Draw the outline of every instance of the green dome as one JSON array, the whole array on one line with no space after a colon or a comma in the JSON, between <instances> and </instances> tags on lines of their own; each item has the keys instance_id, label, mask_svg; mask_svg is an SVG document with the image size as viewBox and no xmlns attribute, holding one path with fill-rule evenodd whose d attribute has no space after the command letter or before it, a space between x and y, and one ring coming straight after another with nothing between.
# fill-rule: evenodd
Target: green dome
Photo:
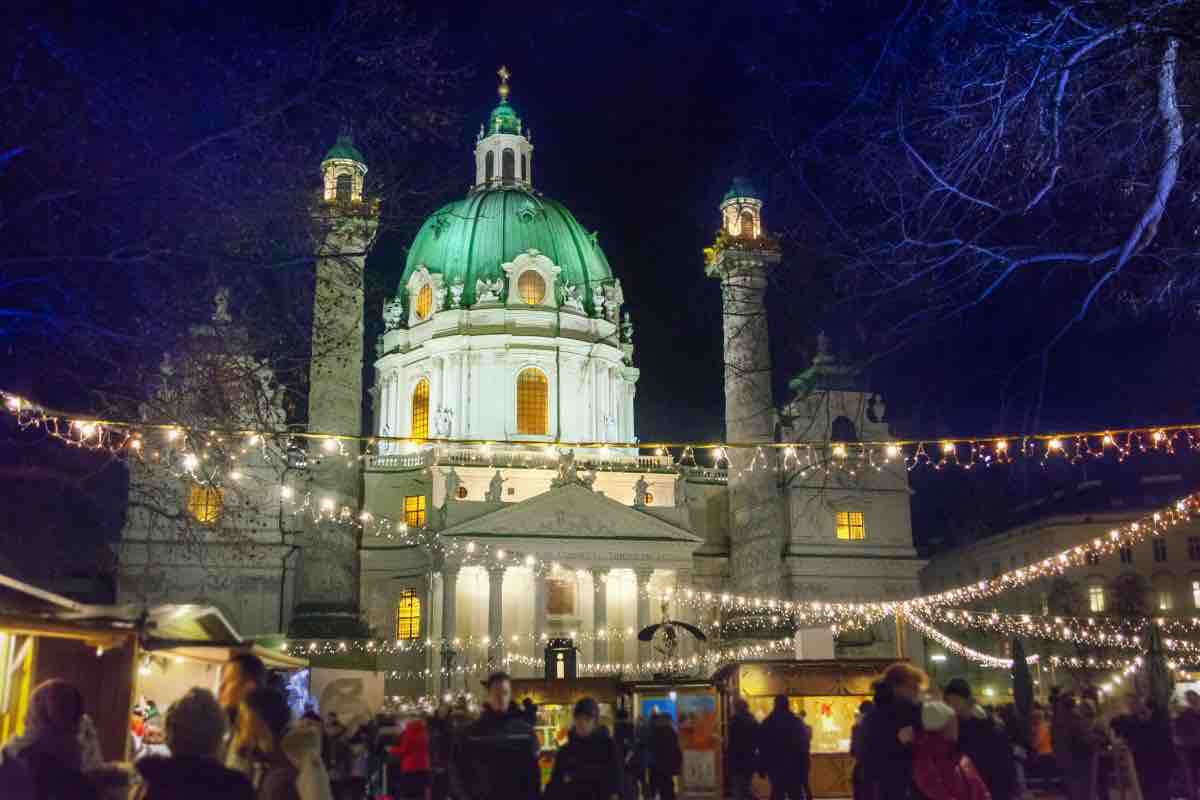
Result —
<instances>
[{"instance_id":1,"label":"green dome","mask_svg":"<svg viewBox=\"0 0 1200 800\"><path fill-rule=\"evenodd\" d=\"M487 130L488 135L500 133L521 135L521 121L514 108L503 99L500 104L491 112Z\"/></svg>"},{"instance_id":2,"label":"green dome","mask_svg":"<svg viewBox=\"0 0 1200 800\"><path fill-rule=\"evenodd\" d=\"M730 189L724 194L723 201L735 198L745 198L762 199L749 180L742 176L738 176L733 179Z\"/></svg>"},{"instance_id":3,"label":"green dome","mask_svg":"<svg viewBox=\"0 0 1200 800\"><path fill-rule=\"evenodd\" d=\"M594 234L589 234L563 205L522 187L502 187L473 192L465 198L442 207L424 222L415 237L397 293L408 306L407 284L412 274L423 265L433 274L441 274L446 287L460 281L464 284L463 305L474 305L476 281L506 278L501 266L529 249L537 249L561 269L556 286L578 285L586 307L591 308L592 286L613 281L612 272Z\"/></svg>"},{"instance_id":4,"label":"green dome","mask_svg":"<svg viewBox=\"0 0 1200 800\"><path fill-rule=\"evenodd\" d=\"M350 136L344 134L339 136L335 144L326 154L323 160L340 159L349 159L365 164L365 160L361 153L354 145Z\"/></svg>"}]
</instances>

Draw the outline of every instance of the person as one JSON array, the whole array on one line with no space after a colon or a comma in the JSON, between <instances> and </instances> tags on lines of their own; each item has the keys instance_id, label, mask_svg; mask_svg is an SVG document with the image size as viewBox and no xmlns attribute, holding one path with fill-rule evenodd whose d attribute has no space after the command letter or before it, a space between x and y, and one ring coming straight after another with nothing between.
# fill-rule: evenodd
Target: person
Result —
<instances>
[{"instance_id":1,"label":"person","mask_svg":"<svg viewBox=\"0 0 1200 800\"><path fill-rule=\"evenodd\" d=\"M327 715L323 726L322 749L322 758L331 780L335 796L340 796L344 793L349 774L350 751L348 739L348 731L336 712L330 711Z\"/></svg>"},{"instance_id":2,"label":"person","mask_svg":"<svg viewBox=\"0 0 1200 800\"><path fill-rule=\"evenodd\" d=\"M651 794L649 779L649 773L652 766L651 739L652 721L658 712L652 711L650 717L642 716L638 719L635 730L637 752L630 765L630 771L634 779L635 797L650 798Z\"/></svg>"},{"instance_id":3,"label":"person","mask_svg":"<svg viewBox=\"0 0 1200 800\"><path fill-rule=\"evenodd\" d=\"M959 750L970 759L986 784L993 800L1012 800L1016 787L1016 775L1013 750L1006 735L1000 730L988 714L977 704L969 685L964 678L953 678L943 689L944 702L955 711L958 723L957 739Z\"/></svg>"},{"instance_id":4,"label":"person","mask_svg":"<svg viewBox=\"0 0 1200 800\"><path fill-rule=\"evenodd\" d=\"M807 712L802 708L798 716L806 731L801 754L804 783L805 798L813 798L810 782L811 772L811 747L813 735L813 730L807 721Z\"/></svg>"},{"instance_id":5,"label":"person","mask_svg":"<svg viewBox=\"0 0 1200 800\"><path fill-rule=\"evenodd\" d=\"M232 743L238 729L237 718L241 704L250 693L259 688L265 688L266 680L266 668L261 659L250 653L238 653L233 656L222 666L217 697L219 704L225 709L228 719L228 732L220 754L221 760L226 766L249 775L251 771L252 765L242 760Z\"/></svg>"},{"instance_id":6,"label":"person","mask_svg":"<svg viewBox=\"0 0 1200 800\"><path fill-rule=\"evenodd\" d=\"M1189 689L1185 694L1185 707L1176 718L1174 732L1176 745L1185 774L1186 784L1190 788L1192 800L1200 795L1200 693Z\"/></svg>"},{"instance_id":7,"label":"person","mask_svg":"<svg viewBox=\"0 0 1200 800\"><path fill-rule=\"evenodd\" d=\"M0 785L4 797L22 800L42 800L46 798L63 798L69 800L95 800L99 795L96 787L83 772L83 755L79 734L84 712L84 699L77 687L63 680L54 679L39 684L30 696L23 734L9 741L0 752Z\"/></svg>"},{"instance_id":8,"label":"person","mask_svg":"<svg viewBox=\"0 0 1200 800\"><path fill-rule=\"evenodd\" d=\"M773 709L758 729L759 769L767 775L771 784L772 800L782 800L785 796L791 800L800 800L804 797L806 778L803 754L809 746L809 729L790 709L788 699L784 694L774 697Z\"/></svg>"},{"instance_id":9,"label":"person","mask_svg":"<svg viewBox=\"0 0 1200 800\"><path fill-rule=\"evenodd\" d=\"M250 764L256 800L301 800L296 783L299 772L282 748L282 742L290 723L290 710L282 693L272 689L260 688L250 692L240 705L237 715L238 730L233 745L240 761Z\"/></svg>"},{"instance_id":10,"label":"person","mask_svg":"<svg viewBox=\"0 0 1200 800\"><path fill-rule=\"evenodd\" d=\"M1061 739L1055 737L1054 744L1056 754L1059 749L1059 741L1063 742L1066 769L1062 772L1072 800L1091 800L1097 793L1097 757L1109 746L1109 732L1101 722L1096 704L1092 699L1082 699L1076 704L1073 697L1066 695L1070 702L1063 702L1063 734Z\"/></svg>"},{"instance_id":11,"label":"person","mask_svg":"<svg viewBox=\"0 0 1200 800\"><path fill-rule=\"evenodd\" d=\"M682 767L682 754L677 735L670 716L663 714L652 716L650 728L650 782L648 796L658 795L659 800L675 800L674 777L680 774Z\"/></svg>"},{"instance_id":12,"label":"person","mask_svg":"<svg viewBox=\"0 0 1200 800\"><path fill-rule=\"evenodd\" d=\"M252 784L243 773L226 767L219 762L218 756L227 734L227 716L214 695L208 689L194 688L168 708L164 721L166 745L171 755L150 755L139 760L135 767L142 780L134 796L135 800L207 800L216 796L226 800L252 800L254 795Z\"/></svg>"},{"instance_id":13,"label":"person","mask_svg":"<svg viewBox=\"0 0 1200 800\"><path fill-rule=\"evenodd\" d=\"M889 666L876 686L874 708L864 734L864 767L865 779L879 800L906 800L911 796L912 780L912 743L921 726L920 694L927 680L923 671L903 662Z\"/></svg>"},{"instance_id":14,"label":"person","mask_svg":"<svg viewBox=\"0 0 1200 800\"><path fill-rule=\"evenodd\" d=\"M851 744L850 748L854 763L852 774L852 786L853 800L867 800L873 795L869 792L868 783L865 776L864 763L866 754L865 735L868 719L874 708L874 703L868 700L861 703L855 717L854 723L851 730Z\"/></svg>"},{"instance_id":15,"label":"person","mask_svg":"<svg viewBox=\"0 0 1200 800\"><path fill-rule=\"evenodd\" d=\"M622 783L620 795L624 798L632 798L634 787L631 771L637 748L636 731L629 719L628 711L624 708L617 708L613 736L617 746L621 767Z\"/></svg>"},{"instance_id":16,"label":"person","mask_svg":"<svg viewBox=\"0 0 1200 800\"><path fill-rule=\"evenodd\" d=\"M540 786L540 773L537 760L539 749L534 731L522 717L508 712L512 691L510 676L503 672L493 672L483 683L488 697L478 719L465 727L458 738L451 762L450 772L452 791L457 800L524 800L538 797Z\"/></svg>"},{"instance_id":17,"label":"person","mask_svg":"<svg viewBox=\"0 0 1200 800\"><path fill-rule=\"evenodd\" d=\"M431 800L446 800L449 793L449 781L448 772L453 740L450 719L451 710L448 703L442 702L435 711L428 724L428 744L431 778Z\"/></svg>"},{"instance_id":18,"label":"person","mask_svg":"<svg viewBox=\"0 0 1200 800\"><path fill-rule=\"evenodd\" d=\"M594 699L586 697L579 700L573 708L573 725L569 732L567 743L557 751L554 765L546 796L550 800L619 800L623 783L623 772L619 748L606 727L599 724L599 707Z\"/></svg>"},{"instance_id":19,"label":"person","mask_svg":"<svg viewBox=\"0 0 1200 800\"><path fill-rule=\"evenodd\" d=\"M1171 778L1178 763L1168 710L1157 706L1153 701L1141 702L1135 701L1132 706L1132 721L1127 725L1125 738L1130 750L1144 800L1168 800Z\"/></svg>"},{"instance_id":20,"label":"person","mask_svg":"<svg viewBox=\"0 0 1200 800\"><path fill-rule=\"evenodd\" d=\"M530 697L525 697L522 703L522 711L525 721L532 727L536 727L537 723L537 706Z\"/></svg>"},{"instance_id":21,"label":"person","mask_svg":"<svg viewBox=\"0 0 1200 800\"><path fill-rule=\"evenodd\" d=\"M333 800L331 783L322 758L321 745L322 728L318 722L303 719L288 728L280 743L280 748L297 773L294 782L300 800Z\"/></svg>"},{"instance_id":22,"label":"person","mask_svg":"<svg viewBox=\"0 0 1200 800\"><path fill-rule=\"evenodd\" d=\"M921 730L916 732L912 748L913 755L912 776L916 791L923 800L990 800L989 790L968 755L958 752L957 743L961 719L949 705L937 701L924 703L921 707Z\"/></svg>"},{"instance_id":23,"label":"person","mask_svg":"<svg viewBox=\"0 0 1200 800\"><path fill-rule=\"evenodd\" d=\"M739 697L734 704L735 712L729 723L728 734L727 761L732 793L735 800L750 800L750 785L757 763L757 745L759 734L759 725L750 712L748 702Z\"/></svg>"},{"instance_id":24,"label":"person","mask_svg":"<svg viewBox=\"0 0 1200 800\"><path fill-rule=\"evenodd\" d=\"M400 776L398 795L403 798L424 798L430 782L430 772L429 735L424 721L418 717L406 722L398 742L391 749L391 753L398 759Z\"/></svg>"}]
</instances>

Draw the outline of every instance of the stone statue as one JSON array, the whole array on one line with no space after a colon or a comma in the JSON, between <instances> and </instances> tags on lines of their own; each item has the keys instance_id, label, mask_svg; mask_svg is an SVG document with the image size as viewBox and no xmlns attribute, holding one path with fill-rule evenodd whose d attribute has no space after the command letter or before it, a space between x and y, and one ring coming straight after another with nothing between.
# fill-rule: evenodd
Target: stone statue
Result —
<instances>
[{"instance_id":1,"label":"stone statue","mask_svg":"<svg viewBox=\"0 0 1200 800\"><path fill-rule=\"evenodd\" d=\"M477 279L476 286L476 303L496 302L500 302L500 296L503 290L503 280L499 278L489 280Z\"/></svg>"},{"instance_id":2,"label":"stone statue","mask_svg":"<svg viewBox=\"0 0 1200 800\"><path fill-rule=\"evenodd\" d=\"M868 416L871 421L877 423L882 423L886 421L886 405L881 395L875 393L870 402L868 412Z\"/></svg>"},{"instance_id":3,"label":"stone statue","mask_svg":"<svg viewBox=\"0 0 1200 800\"><path fill-rule=\"evenodd\" d=\"M619 322L620 302L617 296L617 292L615 287L607 287L604 292L605 301L604 308L604 317L609 321L615 323Z\"/></svg>"},{"instance_id":4,"label":"stone statue","mask_svg":"<svg viewBox=\"0 0 1200 800\"><path fill-rule=\"evenodd\" d=\"M563 306L583 314L584 310L583 302L580 293L578 284L566 284L563 289Z\"/></svg>"},{"instance_id":5,"label":"stone statue","mask_svg":"<svg viewBox=\"0 0 1200 800\"><path fill-rule=\"evenodd\" d=\"M674 495L675 507L678 512L682 513L686 512L687 502L687 482L683 475L680 474L676 476L674 487Z\"/></svg>"},{"instance_id":6,"label":"stone statue","mask_svg":"<svg viewBox=\"0 0 1200 800\"><path fill-rule=\"evenodd\" d=\"M552 487L556 488L567 485L580 483L577 470L574 451L569 449L559 451L557 470L557 475L551 482Z\"/></svg>"},{"instance_id":7,"label":"stone statue","mask_svg":"<svg viewBox=\"0 0 1200 800\"><path fill-rule=\"evenodd\" d=\"M438 409L434 417L434 427L435 433L438 438L449 438L452 432L453 412L451 409L442 407Z\"/></svg>"},{"instance_id":8,"label":"stone statue","mask_svg":"<svg viewBox=\"0 0 1200 800\"><path fill-rule=\"evenodd\" d=\"M456 500L458 497L457 492L462 482L456 471L452 467L445 473L445 501Z\"/></svg>"},{"instance_id":9,"label":"stone statue","mask_svg":"<svg viewBox=\"0 0 1200 800\"><path fill-rule=\"evenodd\" d=\"M634 328L629 312L624 312L623 319L621 326L621 341L627 343L632 342Z\"/></svg>"},{"instance_id":10,"label":"stone statue","mask_svg":"<svg viewBox=\"0 0 1200 800\"><path fill-rule=\"evenodd\" d=\"M647 495L649 486L643 474L634 485L634 506L640 508L646 506Z\"/></svg>"},{"instance_id":11,"label":"stone statue","mask_svg":"<svg viewBox=\"0 0 1200 800\"><path fill-rule=\"evenodd\" d=\"M214 299L214 304L215 308L212 317L212 321L219 324L231 322L231 317L228 310L229 294L229 288L222 286L217 289Z\"/></svg>"},{"instance_id":12,"label":"stone statue","mask_svg":"<svg viewBox=\"0 0 1200 800\"><path fill-rule=\"evenodd\" d=\"M505 480L498 469L489 482L489 487L484 498L489 502L497 503L502 502L502 493Z\"/></svg>"},{"instance_id":13,"label":"stone statue","mask_svg":"<svg viewBox=\"0 0 1200 800\"><path fill-rule=\"evenodd\" d=\"M617 420L615 415L605 415L603 418L603 422L605 433L605 442L616 442Z\"/></svg>"},{"instance_id":14,"label":"stone statue","mask_svg":"<svg viewBox=\"0 0 1200 800\"><path fill-rule=\"evenodd\" d=\"M446 305L447 290L444 285L440 285L435 288L433 293L434 298L433 313L439 312L445 309Z\"/></svg>"},{"instance_id":15,"label":"stone statue","mask_svg":"<svg viewBox=\"0 0 1200 800\"><path fill-rule=\"evenodd\" d=\"M593 294L592 298L593 306L593 316L599 317L603 316L605 301L603 287L597 285L593 287Z\"/></svg>"},{"instance_id":16,"label":"stone statue","mask_svg":"<svg viewBox=\"0 0 1200 800\"><path fill-rule=\"evenodd\" d=\"M403 306L401 300L395 297L391 300L384 303L383 318L385 326L385 330L388 331L400 328L403 322Z\"/></svg>"},{"instance_id":17,"label":"stone statue","mask_svg":"<svg viewBox=\"0 0 1200 800\"><path fill-rule=\"evenodd\" d=\"M579 481L581 485L588 489L588 490L595 491L594 484L597 477L597 473L595 469L590 472L583 474Z\"/></svg>"},{"instance_id":18,"label":"stone statue","mask_svg":"<svg viewBox=\"0 0 1200 800\"><path fill-rule=\"evenodd\" d=\"M459 280L450 285L451 303L451 309L461 309L462 296L465 288L463 281Z\"/></svg>"}]
</instances>

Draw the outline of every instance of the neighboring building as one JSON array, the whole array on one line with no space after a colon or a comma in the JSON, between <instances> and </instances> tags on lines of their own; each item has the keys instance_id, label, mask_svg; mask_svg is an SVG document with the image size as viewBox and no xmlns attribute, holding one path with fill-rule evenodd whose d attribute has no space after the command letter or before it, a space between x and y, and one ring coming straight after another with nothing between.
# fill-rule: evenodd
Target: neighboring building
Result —
<instances>
[{"instance_id":1,"label":"neighboring building","mask_svg":"<svg viewBox=\"0 0 1200 800\"><path fill-rule=\"evenodd\" d=\"M517 674L539 674L544 637L575 635L584 661L606 664L634 663L651 655L630 634L661 617L646 592L675 587L766 594L804 600L874 601L916 594L921 564L913 548L906 471L901 463L876 470L835 470L830 478L802 467L795 453L734 449L714 468L637 451L634 406L640 369L634 365L633 323L623 310L624 292L598 241L566 208L533 188L533 147L505 85L475 147L474 184L465 197L436 210L418 230L394 297L382 308L385 330L376 344L369 424L359 419L362 315L361 268L337 271L319 258L314 341L324 341L330 327L352 343L335 354L314 356L308 414L313 430L409 439L382 442L358 472L334 458L310 471L313 495L439 533L448 548L437 553L367 530L361 538L328 523L305 532L293 580L277 552L261 563L276 571L284 619L293 637L351 636L358 609L373 636L407 642L458 641L454 664L480 665L504 652L522 657ZM795 398L779 411L771 399L764 297L767 271L780 262L780 250L764 232L761 198L739 178L721 203L722 237L708 260L709 274L722 280L726 342L726 418L729 441L755 443L826 438L847 442L888 437L881 400L865 391L854 371L836 366L825 339L815 365L792 382ZM328 213L369 207L362 194L366 163L349 141L343 138L322 164ZM843 656L894 655L896 629L890 622L843 640ZM357 210L326 244L325 253L353 252L373 235L373 216ZM380 666L407 672L439 669L443 654L417 645L413 654L381 656ZM502 548L551 567L482 564L470 555L472 546ZM278 631L266 620L246 621L236 593L214 594L241 631ZM410 694L438 688L434 679L393 683L388 694ZM675 602L665 612L708 628L712 618ZM175 595L170 573L152 587L155 601ZM125 600L145 596L146 585L123 579ZM132 517L125 542L142 537ZM919 636L908 647L920 658Z\"/></svg>"}]
</instances>

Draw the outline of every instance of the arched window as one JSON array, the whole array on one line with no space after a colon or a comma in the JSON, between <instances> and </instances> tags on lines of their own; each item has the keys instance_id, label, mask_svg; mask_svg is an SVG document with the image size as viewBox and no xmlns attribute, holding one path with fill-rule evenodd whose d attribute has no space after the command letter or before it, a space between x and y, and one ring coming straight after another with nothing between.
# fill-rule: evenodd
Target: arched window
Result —
<instances>
[{"instance_id":1,"label":"arched window","mask_svg":"<svg viewBox=\"0 0 1200 800\"><path fill-rule=\"evenodd\" d=\"M505 180L511 180L515 179L515 152L510 148L505 148L502 152L502 173L501 177Z\"/></svg>"},{"instance_id":2,"label":"arched window","mask_svg":"<svg viewBox=\"0 0 1200 800\"><path fill-rule=\"evenodd\" d=\"M485 156L485 181L491 181L494 177L495 173L494 164L494 152L488 151Z\"/></svg>"},{"instance_id":3,"label":"arched window","mask_svg":"<svg viewBox=\"0 0 1200 800\"><path fill-rule=\"evenodd\" d=\"M740 236L745 237L755 237L754 215L752 211L748 210L744 210L741 214Z\"/></svg>"},{"instance_id":4,"label":"arched window","mask_svg":"<svg viewBox=\"0 0 1200 800\"><path fill-rule=\"evenodd\" d=\"M430 387L428 379L422 378L417 383L413 391L411 413L410 436L416 439L423 439L428 436L429 428L429 401Z\"/></svg>"},{"instance_id":5,"label":"arched window","mask_svg":"<svg viewBox=\"0 0 1200 800\"><path fill-rule=\"evenodd\" d=\"M353 180L351 174L340 174L336 180L336 200L339 202L350 202L352 198Z\"/></svg>"},{"instance_id":6,"label":"arched window","mask_svg":"<svg viewBox=\"0 0 1200 800\"><path fill-rule=\"evenodd\" d=\"M865 530L864 513L860 511L837 511L836 516L836 538L845 541L860 541L865 540Z\"/></svg>"},{"instance_id":7,"label":"arched window","mask_svg":"<svg viewBox=\"0 0 1200 800\"><path fill-rule=\"evenodd\" d=\"M531 306L541 304L545 298L546 292L545 282L539 273L532 269L528 269L520 274L517 287L519 296L524 303Z\"/></svg>"},{"instance_id":8,"label":"arched window","mask_svg":"<svg viewBox=\"0 0 1200 800\"><path fill-rule=\"evenodd\" d=\"M1088 586L1088 608L1091 613L1102 613L1105 609L1105 593L1103 584L1100 580L1095 580Z\"/></svg>"},{"instance_id":9,"label":"arched window","mask_svg":"<svg viewBox=\"0 0 1200 800\"><path fill-rule=\"evenodd\" d=\"M535 368L527 368L520 372L517 379L516 392L517 433L528 435L546 435L548 428L548 380L542 372Z\"/></svg>"},{"instance_id":10,"label":"arched window","mask_svg":"<svg viewBox=\"0 0 1200 800\"><path fill-rule=\"evenodd\" d=\"M528 181L528 158L526 154L522 154L521 159L521 179Z\"/></svg>"},{"instance_id":11,"label":"arched window","mask_svg":"<svg viewBox=\"0 0 1200 800\"><path fill-rule=\"evenodd\" d=\"M848 418L844 416L839 416L832 422L830 439L835 442L850 442L857 441L857 435L854 423Z\"/></svg>"},{"instance_id":12,"label":"arched window","mask_svg":"<svg viewBox=\"0 0 1200 800\"><path fill-rule=\"evenodd\" d=\"M223 493L219 488L202 486L194 483L190 488L187 500L187 512L198 522L204 524L214 524L220 515L223 504Z\"/></svg>"},{"instance_id":13,"label":"arched window","mask_svg":"<svg viewBox=\"0 0 1200 800\"><path fill-rule=\"evenodd\" d=\"M405 640L413 640L419 638L421 623L421 601L413 589L405 589L401 591L396 610L396 639Z\"/></svg>"},{"instance_id":14,"label":"arched window","mask_svg":"<svg viewBox=\"0 0 1200 800\"><path fill-rule=\"evenodd\" d=\"M432 289L429 284L425 284L418 292L415 305L415 312L418 320L424 320L428 318L432 310L433 296Z\"/></svg>"}]
</instances>

